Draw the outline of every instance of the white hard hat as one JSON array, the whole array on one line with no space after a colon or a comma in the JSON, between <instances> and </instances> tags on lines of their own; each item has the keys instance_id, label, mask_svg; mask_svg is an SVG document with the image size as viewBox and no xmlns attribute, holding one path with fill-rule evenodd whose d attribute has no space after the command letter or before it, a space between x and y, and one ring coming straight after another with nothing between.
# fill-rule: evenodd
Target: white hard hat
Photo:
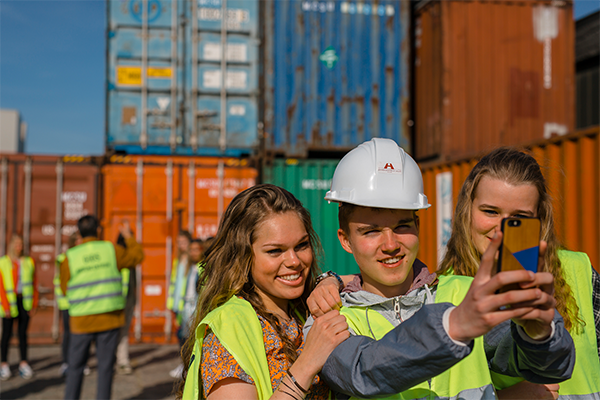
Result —
<instances>
[{"instance_id":1,"label":"white hard hat","mask_svg":"<svg viewBox=\"0 0 600 400\"><path fill-rule=\"evenodd\" d=\"M348 203L360 206L380 208L413 210L424 209L431 206L423 192L423 182L421 172L416 162L400 147L392 139L378 138L373 139L363 143L346 154L337 165L332 179L331 190L327 192L325 199L329 201Z\"/></svg>"}]
</instances>

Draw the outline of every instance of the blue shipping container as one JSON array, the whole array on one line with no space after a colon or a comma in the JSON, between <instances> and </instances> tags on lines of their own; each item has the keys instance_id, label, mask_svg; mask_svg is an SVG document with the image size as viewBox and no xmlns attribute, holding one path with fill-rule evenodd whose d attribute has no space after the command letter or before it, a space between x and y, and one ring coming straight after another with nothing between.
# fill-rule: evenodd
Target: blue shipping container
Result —
<instances>
[{"instance_id":1,"label":"blue shipping container","mask_svg":"<svg viewBox=\"0 0 600 400\"><path fill-rule=\"evenodd\" d=\"M264 100L264 113L266 149L292 156L303 157L310 151L346 151L373 137L393 138L403 148L410 149L409 109L410 55L409 27L410 21L410 1L369 0L357 1L326 1L276 0L264 3Z\"/></svg>"},{"instance_id":2,"label":"blue shipping container","mask_svg":"<svg viewBox=\"0 0 600 400\"><path fill-rule=\"evenodd\" d=\"M164 154L237 156L250 153L257 147L259 54L258 27L258 0L162 0L108 0L107 5L108 16L107 41L106 149L132 154Z\"/></svg>"}]
</instances>

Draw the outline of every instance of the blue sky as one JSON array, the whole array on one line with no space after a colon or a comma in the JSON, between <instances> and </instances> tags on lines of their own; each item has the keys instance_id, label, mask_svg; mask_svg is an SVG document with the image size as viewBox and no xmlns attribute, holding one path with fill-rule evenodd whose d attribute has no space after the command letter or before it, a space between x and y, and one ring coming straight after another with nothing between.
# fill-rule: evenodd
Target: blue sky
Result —
<instances>
[{"instance_id":1,"label":"blue sky","mask_svg":"<svg viewBox=\"0 0 600 400\"><path fill-rule=\"evenodd\" d=\"M67 1L45 0L0 0L0 108L18 109L28 126L26 149L27 153L70 154L102 154L104 150L104 118L105 98L104 93L106 5L104 0L73 0ZM600 0L576 0L575 5L575 20L600 9Z\"/></svg>"}]
</instances>

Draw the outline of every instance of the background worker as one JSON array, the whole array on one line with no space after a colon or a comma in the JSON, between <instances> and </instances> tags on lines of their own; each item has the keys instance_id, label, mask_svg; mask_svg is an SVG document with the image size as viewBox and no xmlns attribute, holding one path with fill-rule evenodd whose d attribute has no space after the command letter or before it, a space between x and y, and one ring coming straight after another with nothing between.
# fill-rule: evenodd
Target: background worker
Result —
<instances>
[{"instance_id":1,"label":"background worker","mask_svg":"<svg viewBox=\"0 0 600 400\"><path fill-rule=\"evenodd\" d=\"M67 251L67 257L61 264L61 287L71 304L69 309L71 334L69 346L69 367L66 380L65 399L80 399L84 367L88 359L90 346L93 340L97 348L98 372L97 399L109 399L111 396L113 373L120 328L125 324L124 308L126 303L122 295L122 282L120 269L134 267L142 261L143 257L142 245L138 244L132 234L128 221L123 221L118 229L127 243L127 248L98 239L99 229L98 221L94 216L88 215L79 219L78 227L83 243Z\"/></svg>"},{"instance_id":2,"label":"background worker","mask_svg":"<svg viewBox=\"0 0 600 400\"><path fill-rule=\"evenodd\" d=\"M190 321L196 306L198 295L197 281L202 268L200 264L203 257L203 244L201 240L197 239L193 239L189 244L188 255L188 264L187 271L185 275L185 285L182 289L184 292L182 296L183 305L178 313L179 328L177 332L177 336L179 340L180 346L182 348L190 333ZM183 371L183 364L180 363L178 367L170 371L170 376L174 378L180 378Z\"/></svg>"},{"instance_id":3,"label":"background worker","mask_svg":"<svg viewBox=\"0 0 600 400\"><path fill-rule=\"evenodd\" d=\"M2 319L0 380L7 380L12 376L8 362L8 349L13 330L13 321L18 319L18 332L21 361L19 365L19 373L22 378L29 379L33 376L33 371L27 361L27 330L30 316L36 311L39 296L34 263L31 257L23 256L23 241L21 237L14 234L9 243L7 255L0 259L0 269L2 280L0 287L0 300L2 305L0 312Z\"/></svg>"},{"instance_id":4,"label":"background worker","mask_svg":"<svg viewBox=\"0 0 600 400\"><path fill-rule=\"evenodd\" d=\"M132 368L129 355L129 333L134 312L137 301L137 277L135 268L123 268L121 271L123 290L123 295L126 301L125 308L125 324L121 327L119 335L119 343L117 348L116 359L117 366L116 371L120 374L132 374ZM119 234L116 243L124 248L128 247L122 234Z\"/></svg>"},{"instance_id":5,"label":"background worker","mask_svg":"<svg viewBox=\"0 0 600 400\"><path fill-rule=\"evenodd\" d=\"M70 334L69 319L69 315L68 311L69 307L69 303L60 286L60 266L66 257L66 251L69 249L81 244L82 240L78 231L75 231L69 236L66 248L63 247L63 252L57 256L55 261L56 267L54 281L55 297L62 321L63 325L63 333L61 346L63 363L61 365L59 371L60 376L65 376L68 368L68 354ZM87 365L84 369L84 375L89 375L90 369Z\"/></svg>"}]
</instances>

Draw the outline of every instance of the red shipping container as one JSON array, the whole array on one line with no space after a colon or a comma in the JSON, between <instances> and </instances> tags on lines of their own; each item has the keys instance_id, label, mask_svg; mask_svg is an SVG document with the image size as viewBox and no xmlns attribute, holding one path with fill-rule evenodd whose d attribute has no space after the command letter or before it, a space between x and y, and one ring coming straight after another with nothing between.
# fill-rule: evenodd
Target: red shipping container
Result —
<instances>
[{"instance_id":1,"label":"red shipping container","mask_svg":"<svg viewBox=\"0 0 600 400\"><path fill-rule=\"evenodd\" d=\"M98 183L100 168L88 157L21 155L0 155L0 255L5 255L9 241L13 234L22 235L24 240L24 252L33 258L36 268L37 283L40 294L39 309L31 319L28 332L31 343L50 343L59 339L60 327L54 295L53 279L55 271L55 256L65 250L69 235L77 229L76 224L80 217L87 214L97 214L98 200Z\"/></svg>"},{"instance_id":2,"label":"red shipping container","mask_svg":"<svg viewBox=\"0 0 600 400\"><path fill-rule=\"evenodd\" d=\"M415 133L414 154L417 161L442 161L475 156L500 145L518 145L573 132L575 116L574 25L572 1L553 2L535 1L479 1L421 1L415 7Z\"/></svg>"}]
</instances>

